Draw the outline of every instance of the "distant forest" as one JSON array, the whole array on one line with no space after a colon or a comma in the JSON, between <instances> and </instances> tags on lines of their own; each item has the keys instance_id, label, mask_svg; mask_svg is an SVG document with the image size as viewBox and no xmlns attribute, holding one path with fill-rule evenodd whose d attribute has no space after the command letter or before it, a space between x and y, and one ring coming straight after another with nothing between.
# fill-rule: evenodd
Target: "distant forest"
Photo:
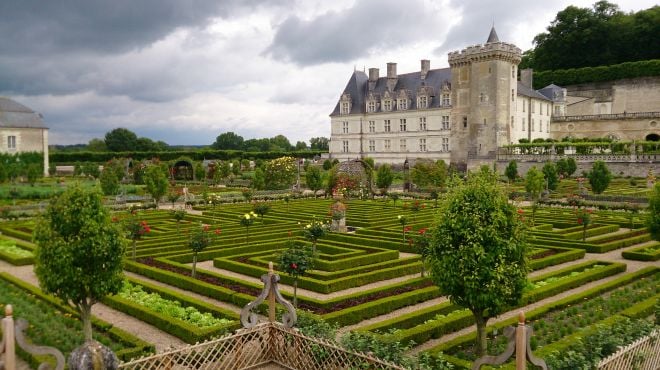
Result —
<instances>
[{"instance_id":1,"label":"distant forest","mask_svg":"<svg viewBox=\"0 0 660 370\"><path fill-rule=\"evenodd\" d=\"M598 1L590 8L570 6L559 12L545 32L537 35L534 39L534 48L524 53L519 69L532 68L536 71L591 67L643 60L660 59L660 6L656 5L649 9L628 13L622 12L617 5L604 1Z\"/></svg>"}]
</instances>

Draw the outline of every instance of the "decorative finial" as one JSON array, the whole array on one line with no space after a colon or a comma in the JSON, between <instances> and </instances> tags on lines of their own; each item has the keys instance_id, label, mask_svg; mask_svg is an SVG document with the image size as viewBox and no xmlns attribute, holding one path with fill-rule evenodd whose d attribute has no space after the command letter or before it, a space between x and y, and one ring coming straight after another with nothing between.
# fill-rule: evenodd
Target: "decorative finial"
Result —
<instances>
[{"instance_id":1,"label":"decorative finial","mask_svg":"<svg viewBox=\"0 0 660 370\"><path fill-rule=\"evenodd\" d=\"M520 311L518 316L519 324L520 324L524 325L525 321L525 315L523 311Z\"/></svg>"},{"instance_id":2,"label":"decorative finial","mask_svg":"<svg viewBox=\"0 0 660 370\"><path fill-rule=\"evenodd\" d=\"M9 317L13 315L13 308L11 304L7 304L5 307L5 316L8 317Z\"/></svg>"}]
</instances>

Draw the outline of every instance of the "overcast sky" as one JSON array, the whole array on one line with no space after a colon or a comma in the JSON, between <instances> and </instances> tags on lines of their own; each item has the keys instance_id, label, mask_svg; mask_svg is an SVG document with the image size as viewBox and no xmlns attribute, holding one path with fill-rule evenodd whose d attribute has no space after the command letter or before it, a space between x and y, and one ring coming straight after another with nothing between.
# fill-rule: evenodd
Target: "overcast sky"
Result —
<instances>
[{"instance_id":1,"label":"overcast sky","mask_svg":"<svg viewBox=\"0 0 660 370\"><path fill-rule=\"evenodd\" d=\"M494 21L500 40L515 43L523 50L531 48L533 37L547 27L558 11L571 4L588 8L596 1L464 0L72 0L0 0L0 95L8 96L43 114L53 144L85 143L117 127L126 127L139 135L173 144L208 145L222 132L233 131L247 138L285 135L293 142L317 136L329 136L329 115L354 69L377 67L384 71L387 62L398 62L398 73L418 71L420 59L431 59L431 68L447 67L447 52L485 41ZM656 4L656 0L609 0L625 11L645 9Z\"/></svg>"}]
</instances>

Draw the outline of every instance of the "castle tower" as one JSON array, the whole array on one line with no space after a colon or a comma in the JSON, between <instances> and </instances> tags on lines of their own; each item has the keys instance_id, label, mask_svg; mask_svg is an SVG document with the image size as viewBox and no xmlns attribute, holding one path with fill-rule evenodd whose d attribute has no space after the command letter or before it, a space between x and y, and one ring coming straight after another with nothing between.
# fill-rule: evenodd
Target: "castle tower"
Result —
<instances>
[{"instance_id":1,"label":"castle tower","mask_svg":"<svg viewBox=\"0 0 660 370\"><path fill-rule=\"evenodd\" d=\"M451 162L462 170L495 161L498 146L508 144L512 119L515 114L515 106L517 91L517 67L521 59L521 51L516 45L500 42L493 26L485 44L470 46L460 51L449 52L448 59L451 70L452 100L452 125Z\"/></svg>"}]
</instances>

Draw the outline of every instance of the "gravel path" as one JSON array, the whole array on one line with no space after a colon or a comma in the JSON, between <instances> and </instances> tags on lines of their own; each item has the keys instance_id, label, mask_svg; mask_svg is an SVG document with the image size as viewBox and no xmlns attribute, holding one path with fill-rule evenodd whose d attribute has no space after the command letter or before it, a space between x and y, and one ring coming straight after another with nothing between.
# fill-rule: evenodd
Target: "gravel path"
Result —
<instances>
[{"instance_id":1,"label":"gravel path","mask_svg":"<svg viewBox=\"0 0 660 370\"><path fill-rule=\"evenodd\" d=\"M626 272L621 273L598 280L564 292L520 308L504 313L493 319L489 320L488 326L517 316L520 311L527 312L552 302L574 294L576 294L615 279L625 274L637 271L645 267L657 265L657 262L651 262L627 260L622 257L622 251L654 243L654 241L634 245L626 248L614 250L603 254L587 253L583 259L562 264L533 272L530 276L540 275L581 263L592 260L623 263L627 265ZM416 354L422 351L430 349L442 343L472 332L476 330L476 324L463 329L426 342L411 349L410 354Z\"/></svg>"},{"instance_id":2,"label":"gravel path","mask_svg":"<svg viewBox=\"0 0 660 370\"><path fill-rule=\"evenodd\" d=\"M185 342L155 327L140 320L104 305L102 303L98 303L93 306L92 311L93 315L152 344L155 346L158 353L174 348L179 348L187 345ZM24 281L33 285L38 286L38 280L33 271L33 265L23 266L14 266L4 261L0 260L0 271L7 272L14 276L19 278ZM16 316L20 316L19 312Z\"/></svg>"}]
</instances>

